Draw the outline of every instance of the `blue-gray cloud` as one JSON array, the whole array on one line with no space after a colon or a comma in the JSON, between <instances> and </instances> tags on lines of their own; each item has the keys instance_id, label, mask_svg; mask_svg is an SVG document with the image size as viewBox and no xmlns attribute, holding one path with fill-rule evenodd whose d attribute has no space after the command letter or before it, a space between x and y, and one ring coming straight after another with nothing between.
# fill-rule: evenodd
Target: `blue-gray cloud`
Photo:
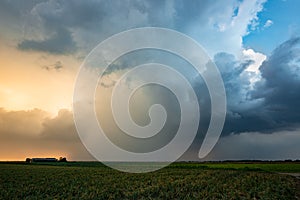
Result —
<instances>
[{"instance_id":1,"label":"blue-gray cloud","mask_svg":"<svg viewBox=\"0 0 300 200\"><path fill-rule=\"evenodd\" d=\"M25 40L18 44L18 48L22 50L32 50L46 52L54 54L68 54L72 53L76 51L76 44L72 38L72 37L69 31L65 29L59 29L61 30L57 30L53 37L43 40Z\"/></svg>"},{"instance_id":2,"label":"blue-gray cloud","mask_svg":"<svg viewBox=\"0 0 300 200\"><path fill-rule=\"evenodd\" d=\"M96 0L90 1L81 1L74 0L70 1L52 1L40 2L33 6L28 18L37 23L31 28L36 29L37 35L41 34L42 39L25 39L18 44L18 48L22 50L32 50L46 52L54 54L67 54L76 52L78 49L83 50L87 47L89 51L96 43L111 35L124 30L137 27L150 25L148 19L146 19L148 15L147 13L151 11L159 12L159 7L154 7L156 2L132 1L118 1L112 2ZM158 17L152 24L162 25L163 18ZM157 16L153 14L152 16Z\"/></svg>"},{"instance_id":3,"label":"blue-gray cloud","mask_svg":"<svg viewBox=\"0 0 300 200\"><path fill-rule=\"evenodd\" d=\"M25 7L15 6L21 2L12 2L3 4L7 7L7 15L3 14L3 18L10 18L10 10L14 11L16 18L20 21L19 26L22 26L22 33L21 40L18 47L23 50L32 50L46 52L54 54L62 54L73 53L79 51L85 54L91 50L95 45L112 35L132 28L148 26L155 26L175 29L191 36L203 44L210 53L215 53L218 51L226 51L235 52L241 48L241 38L246 34L248 27L256 18L257 12L260 12L264 0L249 1L249 0L242 1L234 0L214 2L209 2L204 0L187 3L181 0L159 1L135 0L131 1L127 0L123 1L106 1L100 0L84 1L78 0L62 1L55 0L51 1L33 1Z\"/></svg>"},{"instance_id":4,"label":"blue-gray cloud","mask_svg":"<svg viewBox=\"0 0 300 200\"><path fill-rule=\"evenodd\" d=\"M299 127L300 121L300 106L299 102L300 94L300 84L299 71L300 69L299 38L293 38L276 48L267 60L263 63L259 69L261 77L255 84L251 82L252 78L258 76L255 72L245 70L255 61L251 60L238 60L234 55L223 52L215 55L214 60L220 71L223 79L227 95L227 114L226 121L223 132L223 136L233 133L252 132L260 132L269 133L280 130L288 130ZM132 67L142 63L153 62L163 63L174 67L188 78L193 85L199 100L201 107L201 126L198 133L202 135L205 131L209 122L210 114L210 99L206 86L200 76L194 77L193 75L197 73L191 69L192 67L173 56L161 52L147 51L145 52L135 52L134 56L128 55L123 59L109 67L104 75L108 75L116 71L125 70L130 66ZM114 86L114 84L108 86Z\"/></svg>"},{"instance_id":5,"label":"blue-gray cloud","mask_svg":"<svg viewBox=\"0 0 300 200\"><path fill-rule=\"evenodd\" d=\"M215 56L215 62L220 68L224 81L228 99L228 112L226 122L224 129L224 134L256 131L270 133L277 130L289 130L299 126L300 122L300 73L300 51L299 46L300 42L300 38L292 38L276 48L267 60L263 62L259 69L261 73L261 78L251 89L250 85L250 79L251 73L244 70L252 61L248 61L241 63L233 58L234 57L225 53L219 54Z\"/></svg>"},{"instance_id":6,"label":"blue-gray cloud","mask_svg":"<svg viewBox=\"0 0 300 200\"><path fill-rule=\"evenodd\" d=\"M252 98L259 99L263 99L263 108L262 112L267 115L272 127L288 127L300 123L300 37L295 37L285 42L275 49L270 57L264 62L260 68L263 80L256 84L255 90L252 94Z\"/></svg>"}]
</instances>

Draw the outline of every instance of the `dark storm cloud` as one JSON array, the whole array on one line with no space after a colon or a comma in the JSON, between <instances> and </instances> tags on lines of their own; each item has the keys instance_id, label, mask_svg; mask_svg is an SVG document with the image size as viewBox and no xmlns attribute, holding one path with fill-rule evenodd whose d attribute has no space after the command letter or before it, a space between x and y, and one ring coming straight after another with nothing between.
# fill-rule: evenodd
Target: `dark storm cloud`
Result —
<instances>
[{"instance_id":1,"label":"dark storm cloud","mask_svg":"<svg viewBox=\"0 0 300 200\"><path fill-rule=\"evenodd\" d=\"M244 70L253 62L250 60L241 62L232 55L225 53L220 53L214 56L214 60L220 70L223 78L227 96L227 114L222 136L213 150L204 160L255 159L271 160L282 159L299 159L299 150L298 146L300 135L299 133L300 121L300 38L292 38L277 47L266 61L260 66L261 79L251 86L250 78L256 75L252 73ZM184 160L198 160L198 151L202 144L201 135L198 134L197 138L191 147L181 159ZM201 94L201 83L198 87Z\"/></svg>"},{"instance_id":2,"label":"dark storm cloud","mask_svg":"<svg viewBox=\"0 0 300 200\"><path fill-rule=\"evenodd\" d=\"M261 102L254 99L249 98L249 95L252 90L251 85L250 79L254 72L245 71L248 66L254 62L250 60L242 61L237 60L233 55L222 52L215 55L214 60L220 71L223 79L226 92L227 100L227 111L226 122L223 131L223 136L233 132L238 133L246 131L250 131L249 129L253 128L253 123L252 125L251 120L259 120L260 116L257 116L255 111L253 114L253 109L254 111ZM258 126L257 122L254 123Z\"/></svg>"},{"instance_id":3,"label":"dark storm cloud","mask_svg":"<svg viewBox=\"0 0 300 200\"><path fill-rule=\"evenodd\" d=\"M34 5L30 4L25 12L21 7L15 15L20 17L19 11L23 11L22 17L26 19L22 25L24 28L22 37L18 47L23 50L30 50L41 51L56 54L62 54L73 53L78 51L89 52L94 46L108 37L119 32L138 27L153 26L169 28L175 29L187 34L196 31L195 28L201 27L202 35L209 29L215 34L218 32L218 21L222 22L228 16L231 21L233 13L238 4L233 0L230 3L226 2L218 2L214 3L205 1L198 1L186 3L182 0L170 1L142 1L138 0L108 1L99 0L85 1L78 0L62 1L52 0L54 1L39 1ZM16 7L14 2L10 2L10 7ZM218 12L225 7L224 13ZM211 25L214 28L210 29Z\"/></svg>"},{"instance_id":4,"label":"dark storm cloud","mask_svg":"<svg viewBox=\"0 0 300 200\"><path fill-rule=\"evenodd\" d=\"M45 2L41 2L36 4L32 9L29 16L32 20L36 20L37 22L33 28L37 28L44 35L45 35L43 39L39 40L35 39L26 39L18 44L18 48L22 50L30 50L41 51L50 53L55 54L65 54L74 53L77 49L76 43L74 40L71 29L75 29L79 27L84 29L89 28L93 25L96 25L95 21L100 21L104 9L99 1L89 1L88 3L84 1L49 1Z\"/></svg>"},{"instance_id":5,"label":"dark storm cloud","mask_svg":"<svg viewBox=\"0 0 300 200\"><path fill-rule=\"evenodd\" d=\"M263 111L265 114L270 116L271 124L275 127L286 127L291 126L294 124L300 123L300 37L296 37L285 42L275 49L270 57L264 62L260 68L262 75L263 81L255 86L255 90L252 94L252 98L260 99L261 98L264 100L263 105Z\"/></svg>"},{"instance_id":6,"label":"dark storm cloud","mask_svg":"<svg viewBox=\"0 0 300 200\"><path fill-rule=\"evenodd\" d=\"M101 41L102 37L107 37L110 35L126 29L137 27L142 25L147 27L148 21L143 19L147 14L145 13L153 8L156 11L153 7L151 2L137 1L117 1L113 2L103 1L81 1L74 0L70 1L49 1L36 4L31 11L30 17L38 20L39 24L35 25L45 37L41 40L33 39L25 39L18 45L19 49L26 50L31 50L42 51L54 54L65 54L75 52L78 48L75 41L77 39L78 44L85 46L81 40L85 40L86 43L95 45L93 38L95 35L101 40L96 43ZM75 40L74 37L78 37Z\"/></svg>"},{"instance_id":7,"label":"dark storm cloud","mask_svg":"<svg viewBox=\"0 0 300 200\"><path fill-rule=\"evenodd\" d=\"M299 46L300 42L300 38L294 38L285 42L274 50L271 56L263 63L259 69L261 73L261 80L257 81L252 89L250 83L251 72L244 71L252 61L241 63L232 56L225 53L217 54L214 59L216 63L219 67L223 77L227 94L228 106L228 111L225 126L223 132L224 136L230 133L252 132L255 131L270 133L277 130L290 130L296 127L300 124L300 65L300 51Z\"/></svg>"},{"instance_id":8,"label":"dark storm cloud","mask_svg":"<svg viewBox=\"0 0 300 200\"><path fill-rule=\"evenodd\" d=\"M300 123L300 107L299 103L300 93L300 81L299 74L300 66L299 61L300 57L299 50L299 38L294 38L280 45L262 65L259 69L261 73L261 79L254 84L250 82L253 77L258 78L258 75L253 72L245 70L255 61L249 60L239 60L233 55L226 53L219 53L215 55L214 60L220 71L224 82L227 96L227 112L226 121L223 132L223 136L233 133L252 132L262 132L269 133L280 130L289 130L297 127ZM146 63L151 61L165 64L171 66L179 66L176 69L188 77L193 85L199 100L201 108L201 126L198 133L204 133L210 118L210 101L207 89L204 82L199 76L194 79L192 75L197 73L192 70L190 66L171 55L161 52L153 52L149 51L143 52L134 52L138 56L126 55L126 59L121 60L116 64L110 66L104 75L108 76L114 72L126 69L130 66L135 66L141 63ZM105 84L106 87L113 86L115 82L111 84ZM150 57L145 57L145 54Z\"/></svg>"}]
</instances>

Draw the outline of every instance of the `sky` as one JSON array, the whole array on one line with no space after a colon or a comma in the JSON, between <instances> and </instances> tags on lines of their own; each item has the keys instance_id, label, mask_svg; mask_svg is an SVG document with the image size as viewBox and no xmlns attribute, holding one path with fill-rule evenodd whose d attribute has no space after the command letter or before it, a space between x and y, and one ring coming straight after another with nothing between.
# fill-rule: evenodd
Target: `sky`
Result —
<instances>
[{"instance_id":1,"label":"sky","mask_svg":"<svg viewBox=\"0 0 300 200\"><path fill-rule=\"evenodd\" d=\"M68 1L46 0L11 1L3 0L0 4L0 160L23 160L27 157L66 157L70 160L94 160L93 156L86 149L81 142L76 130L73 117L73 92L77 74L84 59L97 44L109 37L122 31L142 27L160 27L172 29L184 33L199 43L218 67L224 82L227 99L227 114L221 137L215 147L204 160L251 159L273 160L282 159L300 159L300 18L298 9L300 5L299 0L243 0L211 1L199 0L195 1L173 0L168 1L124 0L109 1L95 0L88 1L72 0ZM131 66L141 63L156 61L171 65L190 79L196 92L201 109L201 120L197 136L192 145L182 157L181 160L200 160L197 156L204 134L208 126L210 115L210 102L206 86L193 70L188 70L188 63L165 52L145 50L140 52L134 52L116 60L103 77L97 89L96 108L99 120L112 136L112 140L121 145L124 138L119 137L118 129L115 125L109 109L109 97L116 82ZM169 116L175 116L166 123L165 132L171 132L178 127L178 103L172 100L173 96L161 88L154 86L137 93L132 101L132 117L139 125L146 125L150 122L146 111L154 103L160 103L165 106ZM171 78L169 82L180 89L181 85ZM157 76L164 77L164 73ZM128 86L133 83L129 81Z\"/></svg>"}]
</instances>

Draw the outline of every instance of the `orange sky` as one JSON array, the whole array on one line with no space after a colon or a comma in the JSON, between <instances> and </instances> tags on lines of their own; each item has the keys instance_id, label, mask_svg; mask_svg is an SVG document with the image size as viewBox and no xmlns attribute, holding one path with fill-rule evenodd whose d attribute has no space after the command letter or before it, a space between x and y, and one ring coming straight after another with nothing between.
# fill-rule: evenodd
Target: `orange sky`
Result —
<instances>
[{"instance_id":1,"label":"orange sky","mask_svg":"<svg viewBox=\"0 0 300 200\"><path fill-rule=\"evenodd\" d=\"M54 115L61 109L64 108L71 109L73 87L77 71L81 63L82 62L71 56L53 56L40 53L26 52L22 52L14 48L9 48L6 46L0 45L0 98L1 106L8 110L25 110L39 108L49 112ZM58 71L54 69L47 70L42 67L44 66L53 65L53 64L58 61L62 62L63 68Z\"/></svg>"},{"instance_id":2,"label":"orange sky","mask_svg":"<svg viewBox=\"0 0 300 200\"><path fill-rule=\"evenodd\" d=\"M74 83L81 61L72 56L66 55L51 55L43 53L31 52L24 52L17 49L13 45L5 43L0 38L0 138L0 161L15 160L23 160L27 157L58 157L62 156L71 159L92 159L80 142L75 129L71 111L72 109L72 98ZM67 135L70 141L60 141L63 136L58 135L51 138L50 130ZM59 60L62 64L63 68L57 70L52 67ZM61 109L67 109L63 117L59 117L59 113ZM46 70L44 66L49 66L50 70ZM75 153L79 158L71 157Z\"/></svg>"}]
</instances>

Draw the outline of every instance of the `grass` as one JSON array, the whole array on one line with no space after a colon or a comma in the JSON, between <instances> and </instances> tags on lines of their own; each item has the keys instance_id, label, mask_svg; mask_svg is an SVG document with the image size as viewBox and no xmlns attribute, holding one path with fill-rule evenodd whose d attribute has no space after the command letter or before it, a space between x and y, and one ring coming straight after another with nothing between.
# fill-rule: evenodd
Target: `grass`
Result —
<instances>
[{"instance_id":1,"label":"grass","mask_svg":"<svg viewBox=\"0 0 300 200\"><path fill-rule=\"evenodd\" d=\"M174 167L185 168L185 167L190 168L197 168L218 169L223 169L228 170L232 169L237 170L258 171L275 172L296 173L300 173L300 163L298 162L286 162L288 163L283 162L279 162L271 163L273 162L261 163L245 163L229 162L225 163L221 162L222 163L189 163L185 165L181 163L175 163L171 165L170 166L170 167Z\"/></svg>"},{"instance_id":2,"label":"grass","mask_svg":"<svg viewBox=\"0 0 300 200\"><path fill-rule=\"evenodd\" d=\"M119 172L106 167L100 163L94 162L70 162L66 163L50 163L36 164L14 163L4 163L0 164L0 199L295 199L298 184L296 178L271 172L278 170L286 172L296 172L299 168L299 164L246 164L238 163L240 164L212 164L206 163L202 164L192 163L175 163L166 168L154 172L143 174L132 174Z\"/></svg>"}]
</instances>

